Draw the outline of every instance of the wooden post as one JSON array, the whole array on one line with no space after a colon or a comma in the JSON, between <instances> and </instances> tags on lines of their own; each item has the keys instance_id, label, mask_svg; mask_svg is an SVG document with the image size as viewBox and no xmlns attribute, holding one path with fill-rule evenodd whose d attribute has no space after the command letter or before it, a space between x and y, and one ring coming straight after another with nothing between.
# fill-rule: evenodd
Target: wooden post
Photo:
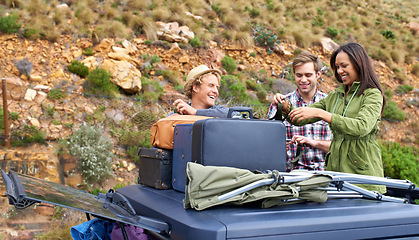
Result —
<instances>
[{"instance_id":1,"label":"wooden post","mask_svg":"<svg viewBox=\"0 0 419 240\"><path fill-rule=\"evenodd\" d=\"M7 95L6 96L7 90L6 78L2 78L2 82L3 108L4 129L4 133L5 143L6 148L10 148L10 140L9 131L8 114Z\"/></svg>"}]
</instances>

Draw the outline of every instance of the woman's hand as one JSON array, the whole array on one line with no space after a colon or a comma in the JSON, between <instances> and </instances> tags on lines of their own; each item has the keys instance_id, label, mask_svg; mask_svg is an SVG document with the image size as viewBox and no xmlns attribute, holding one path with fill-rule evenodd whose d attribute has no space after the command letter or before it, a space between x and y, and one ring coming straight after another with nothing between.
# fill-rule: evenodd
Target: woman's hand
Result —
<instances>
[{"instance_id":1,"label":"woman's hand","mask_svg":"<svg viewBox=\"0 0 419 240\"><path fill-rule=\"evenodd\" d=\"M289 113L290 120L299 122L303 120L315 118L319 118L325 121L326 122L331 123L332 118L332 114L328 113L328 112L321 109L308 107L302 107L294 109Z\"/></svg>"}]
</instances>

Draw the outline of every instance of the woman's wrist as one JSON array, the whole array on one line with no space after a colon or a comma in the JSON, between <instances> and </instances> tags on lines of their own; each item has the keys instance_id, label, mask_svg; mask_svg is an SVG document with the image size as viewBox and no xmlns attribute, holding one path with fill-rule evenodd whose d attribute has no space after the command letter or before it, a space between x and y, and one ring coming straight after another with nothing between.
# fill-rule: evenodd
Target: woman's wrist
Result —
<instances>
[{"instance_id":1,"label":"woman's wrist","mask_svg":"<svg viewBox=\"0 0 419 240\"><path fill-rule=\"evenodd\" d=\"M288 100L286 103L287 104L283 104L287 106L283 106L285 107L285 109L281 109L281 110L284 114L288 115L291 110L291 104Z\"/></svg>"}]
</instances>

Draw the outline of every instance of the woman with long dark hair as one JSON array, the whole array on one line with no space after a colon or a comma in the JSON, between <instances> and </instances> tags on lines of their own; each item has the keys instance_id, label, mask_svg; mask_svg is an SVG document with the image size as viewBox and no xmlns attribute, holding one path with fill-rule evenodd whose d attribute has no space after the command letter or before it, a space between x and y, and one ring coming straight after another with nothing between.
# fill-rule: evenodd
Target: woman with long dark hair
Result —
<instances>
[{"instance_id":1,"label":"woman with long dark hair","mask_svg":"<svg viewBox=\"0 0 419 240\"><path fill-rule=\"evenodd\" d=\"M292 124L300 126L322 120L328 122L333 134L333 139L328 153L326 157L326 170L383 177L383 169L380 148L375 138L378 131L378 126L385 103L385 98L379 81L373 69L372 64L364 48L356 43L349 43L341 46L331 56L330 65L334 72L336 79L343 84L333 91L325 98L307 107L294 108L281 94L275 94L274 102L283 104L283 112ZM366 189L378 191L382 193L386 191L385 186L369 185L361 185Z\"/></svg>"}]
</instances>

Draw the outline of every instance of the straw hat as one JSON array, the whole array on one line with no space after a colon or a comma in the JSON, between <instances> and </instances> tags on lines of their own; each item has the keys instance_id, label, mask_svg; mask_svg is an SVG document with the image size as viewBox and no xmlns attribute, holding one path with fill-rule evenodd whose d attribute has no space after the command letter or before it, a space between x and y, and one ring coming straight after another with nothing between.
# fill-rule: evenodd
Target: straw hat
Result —
<instances>
[{"instance_id":1,"label":"straw hat","mask_svg":"<svg viewBox=\"0 0 419 240\"><path fill-rule=\"evenodd\" d=\"M192 69L188 74L186 78L186 83L184 87L184 90L186 94L190 99L192 97L187 95L191 95L192 91L192 88L195 81L196 80L201 76L208 73L213 73L217 78L220 83L221 73L222 72L216 69L211 69L209 68L205 65L201 65Z\"/></svg>"}]
</instances>

